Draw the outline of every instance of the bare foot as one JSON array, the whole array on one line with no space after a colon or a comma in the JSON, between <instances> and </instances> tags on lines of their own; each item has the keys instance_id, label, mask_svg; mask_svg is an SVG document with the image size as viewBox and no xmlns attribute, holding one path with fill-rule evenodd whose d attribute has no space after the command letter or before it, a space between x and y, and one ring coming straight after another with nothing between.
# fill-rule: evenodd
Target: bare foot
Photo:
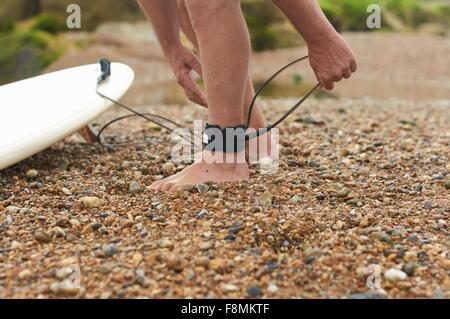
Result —
<instances>
[{"instance_id":1,"label":"bare foot","mask_svg":"<svg viewBox=\"0 0 450 319\"><path fill-rule=\"evenodd\" d=\"M213 182L214 183L233 182L237 182L249 179L249 169L247 163L235 162L229 163L223 163L219 161L205 161L204 152L201 159L177 174L163 180L153 183L150 187L151 190L159 192L175 192L181 189L203 183Z\"/></svg>"}]
</instances>

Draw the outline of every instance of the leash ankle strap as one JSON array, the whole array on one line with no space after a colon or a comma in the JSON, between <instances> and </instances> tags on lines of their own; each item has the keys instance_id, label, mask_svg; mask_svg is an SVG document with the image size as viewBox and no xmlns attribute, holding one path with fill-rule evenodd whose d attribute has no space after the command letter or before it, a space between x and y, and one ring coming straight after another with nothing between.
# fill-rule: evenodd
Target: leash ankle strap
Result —
<instances>
[{"instance_id":1,"label":"leash ankle strap","mask_svg":"<svg viewBox=\"0 0 450 319\"><path fill-rule=\"evenodd\" d=\"M207 124L206 125L203 137L204 150L215 152L232 153L238 153L244 151L245 149L247 138L247 127L244 125L233 127L221 128L220 126Z\"/></svg>"}]
</instances>

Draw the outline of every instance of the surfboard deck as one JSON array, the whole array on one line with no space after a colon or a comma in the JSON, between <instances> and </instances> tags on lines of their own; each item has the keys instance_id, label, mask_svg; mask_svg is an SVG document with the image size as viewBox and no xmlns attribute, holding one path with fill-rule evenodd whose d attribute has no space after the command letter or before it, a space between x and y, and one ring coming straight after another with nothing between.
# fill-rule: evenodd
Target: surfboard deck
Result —
<instances>
[{"instance_id":1,"label":"surfboard deck","mask_svg":"<svg viewBox=\"0 0 450 319\"><path fill-rule=\"evenodd\" d=\"M51 73L9 84L0 87L0 170L17 163L49 147L81 129L94 120L111 106L111 102L101 97L96 93L97 79L101 73L98 63L73 68ZM115 100L120 99L128 90L134 79L134 71L125 64L117 63L111 63L111 75L100 87L99 91Z\"/></svg>"}]
</instances>

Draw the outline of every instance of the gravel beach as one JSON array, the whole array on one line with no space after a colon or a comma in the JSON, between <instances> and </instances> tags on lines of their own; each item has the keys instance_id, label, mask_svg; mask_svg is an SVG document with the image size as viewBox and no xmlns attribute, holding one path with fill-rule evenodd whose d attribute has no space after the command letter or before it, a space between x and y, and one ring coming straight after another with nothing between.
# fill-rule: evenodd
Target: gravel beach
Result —
<instances>
[{"instance_id":1,"label":"gravel beach","mask_svg":"<svg viewBox=\"0 0 450 319\"><path fill-rule=\"evenodd\" d=\"M7 298L283 298L450 298L449 214L450 210L450 101L417 102L363 98L311 100L280 128L281 156L277 174L260 174L254 165L250 182L230 185L202 185L174 194L154 194L146 188L153 182L180 170L185 166L170 162L170 135L138 119L125 121L111 128L106 135L139 140L146 135L147 144L114 149L85 144L76 137L70 137L30 159L0 172L0 297ZM194 119L204 119L205 111L191 105L177 106L161 105L139 109L179 118L181 113L185 124L190 125ZM293 104L294 100L264 100L263 107L269 118L274 119ZM115 108L99 119L100 124L122 113ZM67 280L78 283L71 286Z\"/></svg>"}]
</instances>

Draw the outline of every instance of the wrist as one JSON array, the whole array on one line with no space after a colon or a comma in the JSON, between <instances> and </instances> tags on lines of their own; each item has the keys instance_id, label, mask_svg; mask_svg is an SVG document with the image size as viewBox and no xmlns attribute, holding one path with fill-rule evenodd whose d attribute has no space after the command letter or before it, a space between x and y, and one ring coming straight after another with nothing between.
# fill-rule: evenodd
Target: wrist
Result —
<instances>
[{"instance_id":1,"label":"wrist","mask_svg":"<svg viewBox=\"0 0 450 319\"><path fill-rule=\"evenodd\" d=\"M169 58L173 56L176 52L178 52L180 48L182 45L180 40L178 39L172 39L168 41L160 41L161 46L165 55Z\"/></svg>"},{"instance_id":2,"label":"wrist","mask_svg":"<svg viewBox=\"0 0 450 319\"><path fill-rule=\"evenodd\" d=\"M329 44L331 42L335 41L336 39L339 35L337 31L330 25L331 26L326 26L321 28L313 29L314 31L313 33L304 35L303 36L308 46L320 46Z\"/></svg>"}]
</instances>

